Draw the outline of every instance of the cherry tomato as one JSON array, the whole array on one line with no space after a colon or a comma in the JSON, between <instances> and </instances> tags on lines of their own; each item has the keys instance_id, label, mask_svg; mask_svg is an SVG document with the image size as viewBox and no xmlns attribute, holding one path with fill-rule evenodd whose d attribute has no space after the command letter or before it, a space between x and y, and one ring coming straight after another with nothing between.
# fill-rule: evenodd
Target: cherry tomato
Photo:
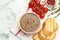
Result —
<instances>
[{"instance_id":1,"label":"cherry tomato","mask_svg":"<svg viewBox=\"0 0 60 40\"><path fill-rule=\"evenodd\" d=\"M32 7L32 11L35 12L36 10L36 8L34 7Z\"/></svg>"},{"instance_id":2,"label":"cherry tomato","mask_svg":"<svg viewBox=\"0 0 60 40\"><path fill-rule=\"evenodd\" d=\"M40 5L40 1L37 1L36 4L39 5Z\"/></svg>"},{"instance_id":3,"label":"cherry tomato","mask_svg":"<svg viewBox=\"0 0 60 40\"><path fill-rule=\"evenodd\" d=\"M28 5L28 6L26 13L29 9L30 8L34 7L34 2L30 2Z\"/></svg>"},{"instance_id":4,"label":"cherry tomato","mask_svg":"<svg viewBox=\"0 0 60 40\"><path fill-rule=\"evenodd\" d=\"M44 8L44 4L40 4L40 8Z\"/></svg>"},{"instance_id":5,"label":"cherry tomato","mask_svg":"<svg viewBox=\"0 0 60 40\"><path fill-rule=\"evenodd\" d=\"M34 2L30 2L29 4L29 8L35 7L34 6Z\"/></svg>"},{"instance_id":6,"label":"cherry tomato","mask_svg":"<svg viewBox=\"0 0 60 40\"><path fill-rule=\"evenodd\" d=\"M41 12L37 10L36 13L36 14L40 15Z\"/></svg>"},{"instance_id":7,"label":"cherry tomato","mask_svg":"<svg viewBox=\"0 0 60 40\"><path fill-rule=\"evenodd\" d=\"M43 13L40 15L39 15L42 20L45 16L45 14Z\"/></svg>"},{"instance_id":8,"label":"cherry tomato","mask_svg":"<svg viewBox=\"0 0 60 40\"><path fill-rule=\"evenodd\" d=\"M44 13L43 10L43 9L38 10L42 13Z\"/></svg>"},{"instance_id":9,"label":"cherry tomato","mask_svg":"<svg viewBox=\"0 0 60 40\"><path fill-rule=\"evenodd\" d=\"M43 9L44 13L46 13L48 12L48 8L46 7L44 7L44 11Z\"/></svg>"},{"instance_id":10,"label":"cherry tomato","mask_svg":"<svg viewBox=\"0 0 60 40\"><path fill-rule=\"evenodd\" d=\"M36 11L40 9L39 8L38 6L34 7L36 8Z\"/></svg>"}]
</instances>

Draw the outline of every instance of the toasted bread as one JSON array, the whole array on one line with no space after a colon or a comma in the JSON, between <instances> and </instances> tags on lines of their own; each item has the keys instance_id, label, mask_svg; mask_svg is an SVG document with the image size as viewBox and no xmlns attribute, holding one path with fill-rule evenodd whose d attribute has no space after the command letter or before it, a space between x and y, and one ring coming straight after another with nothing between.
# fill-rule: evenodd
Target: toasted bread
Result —
<instances>
[{"instance_id":1,"label":"toasted bread","mask_svg":"<svg viewBox=\"0 0 60 40\"><path fill-rule=\"evenodd\" d=\"M56 33L54 32L52 35L47 37L47 39L50 39L51 40L55 38L56 37Z\"/></svg>"},{"instance_id":2,"label":"toasted bread","mask_svg":"<svg viewBox=\"0 0 60 40\"><path fill-rule=\"evenodd\" d=\"M40 40L39 37L38 33L34 35L33 38L35 40Z\"/></svg>"},{"instance_id":3,"label":"toasted bread","mask_svg":"<svg viewBox=\"0 0 60 40\"><path fill-rule=\"evenodd\" d=\"M43 33L47 36L50 36L54 31L55 33L58 28L58 25L56 21L54 19L50 18L49 18L44 22L43 26L42 31L43 29Z\"/></svg>"},{"instance_id":4,"label":"toasted bread","mask_svg":"<svg viewBox=\"0 0 60 40\"><path fill-rule=\"evenodd\" d=\"M38 33L33 36L34 40L53 40L56 36L56 30L58 29L58 25L56 21L54 19L50 18L49 18L44 22L43 27Z\"/></svg>"}]
</instances>

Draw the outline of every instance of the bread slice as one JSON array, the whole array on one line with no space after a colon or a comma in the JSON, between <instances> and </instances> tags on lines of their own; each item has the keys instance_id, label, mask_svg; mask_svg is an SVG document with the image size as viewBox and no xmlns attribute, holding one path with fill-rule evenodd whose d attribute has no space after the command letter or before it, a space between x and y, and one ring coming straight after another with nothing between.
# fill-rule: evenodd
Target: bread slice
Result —
<instances>
[{"instance_id":1,"label":"bread slice","mask_svg":"<svg viewBox=\"0 0 60 40\"><path fill-rule=\"evenodd\" d=\"M55 33L58 28L58 25L56 21L54 19L50 18L49 18L44 22L43 26L42 31L43 29L43 33L47 36L50 36L54 31Z\"/></svg>"},{"instance_id":2,"label":"bread slice","mask_svg":"<svg viewBox=\"0 0 60 40\"><path fill-rule=\"evenodd\" d=\"M55 32L51 34L53 35L49 36L44 35L42 30L40 31L32 37L34 38L32 39L37 40L52 40L56 37L56 33Z\"/></svg>"},{"instance_id":3,"label":"bread slice","mask_svg":"<svg viewBox=\"0 0 60 40\"><path fill-rule=\"evenodd\" d=\"M39 37L38 33L36 34L34 34L33 37L34 40L40 40Z\"/></svg>"},{"instance_id":4,"label":"bread slice","mask_svg":"<svg viewBox=\"0 0 60 40\"><path fill-rule=\"evenodd\" d=\"M52 35L47 37L47 39L50 39L51 40L55 38L56 37L56 33L54 32Z\"/></svg>"},{"instance_id":5,"label":"bread slice","mask_svg":"<svg viewBox=\"0 0 60 40\"><path fill-rule=\"evenodd\" d=\"M36 40L53 40L56 36L56 30L58 29L58 25L56 21L54 19L50 18L49 18L44 22L43 27L38 33L33 36L33 39Z\"/></svg>"}]
</instances>

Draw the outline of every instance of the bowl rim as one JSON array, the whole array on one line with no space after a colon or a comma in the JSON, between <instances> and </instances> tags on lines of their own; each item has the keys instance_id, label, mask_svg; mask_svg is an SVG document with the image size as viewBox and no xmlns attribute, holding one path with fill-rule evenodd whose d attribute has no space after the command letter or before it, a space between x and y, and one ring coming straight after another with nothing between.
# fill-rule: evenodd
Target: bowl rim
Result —
<instances>
[{"instance_id":1,"label":"bowl rim","mask_svg":"<svg viewBox=\"0 0 60 40\"><path fill-rule=\"evenodd\" d=\"M42 23L40 22L39 27L34 31L32 32L27 32L21 28L20 21L22 17L21 17L18 24L18 28L22 30L21 31L27 34L33 34L39 32L41 29L42 28L40 24ZM37 16L39 18L39 22L40 21L40 17L36 14L34 13L30 13L28 14L33 14ZM24 14L23 16L27 14L29 13Z\"/></svg>"}]
</instances>

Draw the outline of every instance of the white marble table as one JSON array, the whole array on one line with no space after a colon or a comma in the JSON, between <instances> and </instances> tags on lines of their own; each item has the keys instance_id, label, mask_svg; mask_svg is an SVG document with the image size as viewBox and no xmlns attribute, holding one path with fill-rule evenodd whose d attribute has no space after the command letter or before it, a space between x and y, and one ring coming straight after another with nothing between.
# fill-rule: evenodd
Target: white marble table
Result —
<instances>
[{"instance_id":1,"label":"white marble table","mask_svg":"<svg viewBox=\"0 0 60 40\"><path fill-rule=\"evenodd\" d=\"M29 3L29 0L0 0L0 40L34 40L32 39L32 35L25 35L23 32L21 32L16 36L14 34L16 34L17 31L20 29L18 28L18 22L19 22L19 20L21 18L22 15L26 13L26 10L27 10L28 4ZM58 22L59 27L57 31L57 36L56 36L55 40L60 40L60 16L58 18L56 18L57 23ZM44 18L42 22L44 22L47 17ZM50 13L48 12L47 16ZM15 33L13 34L13 33ZM52 16L51 16L52 17ZM12 32L12 33L11 33Z\"/></svg>"}]
</instances>

